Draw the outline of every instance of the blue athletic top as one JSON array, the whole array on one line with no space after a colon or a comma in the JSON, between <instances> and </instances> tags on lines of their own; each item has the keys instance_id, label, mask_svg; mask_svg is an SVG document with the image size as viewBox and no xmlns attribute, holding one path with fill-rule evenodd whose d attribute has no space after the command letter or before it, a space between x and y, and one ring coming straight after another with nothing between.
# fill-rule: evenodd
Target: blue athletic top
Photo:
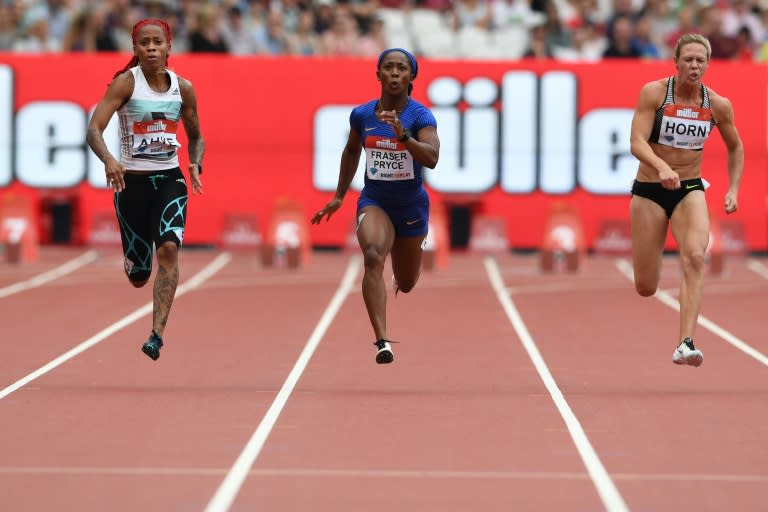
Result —
<instances>
[{"instance_id":1,"label":"blue athletic top","mask_svg":"<svg viewBox=\"0 0 768 512\"><path fill-rule=\"evenodd\" d=\"M353 109L350 115L350 127L361 134L361 140L366 160L364 186L365 192L372 197L385 201L403 204L418 196L423 188L422 169L423 165L415 160L403 143L399 142L391 126L378 120L375 113L378 100L372 100ZM426 126L436 126L436 121L429 108L410 98L400 117L403 127L411 132L411 136L417 139L418 130Z\"/></svg>"}]
</instances>

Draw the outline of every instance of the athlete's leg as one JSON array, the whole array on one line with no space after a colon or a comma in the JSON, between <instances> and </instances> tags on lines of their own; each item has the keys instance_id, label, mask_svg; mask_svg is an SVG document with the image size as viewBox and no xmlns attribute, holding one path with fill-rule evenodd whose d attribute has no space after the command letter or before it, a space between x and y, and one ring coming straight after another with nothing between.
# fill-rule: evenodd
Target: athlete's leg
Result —
<instances>
[{"instance_id":1,"label":"athlete's leg","mask_svg":"<svg viewBox=\"0 0 768 512\"><path fill-rule=\"evenodd\" d=\"M157 250L156 255L158 266L153 288L153 329L155 333L162 337L174 298L179 279L178 252L178 248L176 244L172 242L164 242Z\"/></svg>"},{"instance_id":2,"label":"athlete's leg","mask_svg":"<svg viewBox=\"0 0 768 512\"><path fill-rule=\"evenodd\" d=\"M418 236L416 237L400 237L396 238L393 244L391 252L391 260L393 273L397 284L398 290L404 293L410 292L415 286L419 278L420 274L423 250L423 243L425 236Z\"/></svg>"},{"instance_id":3,"label":"athlete's leg","mask_svg":"<svg viewBox=\"0 0 768 512\"><path fill-rule=\"evenodd\" d=\"M630 210L632 241L632 255L635 287L638 294L645 296L651 296L656 292L660 278L663 250L667 232L668 222L664 209L652 200L635 195L630 201Z\"/></svg>"},{"instance_id":4,"label":"athlete's leg","mask_svg":"<svg viewBox=\"0 0 768 512\"><path fill-rule=\"evenodd\" d=\"M704 276L705 253L709 242L709 218L704 191L695 191L686 195L684 199L677 205L671 219L672 234L677 242L683 271L683 277L680 289L679 299L680 307L680 340L689 337L693 339L701 304Z\"/></svg>"},{"instance_id":5,"label":"athlete's leg","mask_svg":"<svg viewBox=\"0 0 768 512\"><path fill-rule=\"evenodd\" d=\"M153 207L152 220L155 236L156 256L158 268L155 278L153 290L153 330L158 336L162 337L174 299L179 279L179 247L182 242L186 220L187 194L186 184L180 171L172 171L161 178L155 178L153 185L156 189L156 199Z\"/></svg>"},{"instance_id":6,"label":"athlete's leg","mask_svg":"<svg viewBox=\"0 0 768 512\"><path fill-rule=\"evenodd\" d=\"M385 262L394 242L395 231L389 216L381 209L375 206L366 206L358 212L357 238L364 258L364 273L362 281L362 293L368 314L376 340L386 339L386 288L383 276Z\"/></svg>"},{"instance_id":7,"label":"athlete's leg","mask_svg":"<svg viewBox=\"0 0 768 512\"><path fill-rule=\"evenodd\" d=\"M152 270L152 258L153 254L150 224L151 212L151 198L146 181L143 177L135 175L125 175L126 188L122 191L114 194L114 207L120 231L124 258L124 271L130 283L137 288L143 287L149 280Z\"/></svg>"}]
</instances>

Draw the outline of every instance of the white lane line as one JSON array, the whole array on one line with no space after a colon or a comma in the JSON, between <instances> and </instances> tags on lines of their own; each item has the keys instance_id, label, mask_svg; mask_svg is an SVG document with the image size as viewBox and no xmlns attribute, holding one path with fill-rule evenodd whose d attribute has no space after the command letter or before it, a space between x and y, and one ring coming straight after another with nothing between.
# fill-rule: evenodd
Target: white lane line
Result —
<instances>
[{"instance_id":1,"label":"white lane line","mask_svg":"<svg viewBox=\"0 0 768 512\"><path fill-rule=\"evenodd\" d=\"M399 478L411 480L416 479L536 480L589 480L589 475L585 472L541 472L519 471L461 471L407 470L334 469L262 468L249 471L249 476L325 478ZM227 468L173 467L63 467L54 466L46 467L0 466L0 474L23 475L47 475L56 474L90 476L108 475L161 476L218 476L227 474ZM614 473L613 478L617 480L630 481L669 481L740 483L759 483L768 482L768 475L754 474L639 473Z\"/></svg>"},{"instance_id":2,"label":"white lane line","mask_svg":"<svg viewBox=\"0 0 768 512\"><path fill-rule=\"evenodd\" d=\"M492 286L509 319L518 335L520 340L565 423L578 452L597 491L607 512L629 512L628 508L611 478L591 444L578 419L568 404L546 364L512 299L505 289L505 285L497 264L493 258L487 257L484 261L485 268Z\"/></svg>"},{"instance_id":3,"label":"white lane line","mask_svg":"<svg viewBox=\"0 0 768 512\"><path fill-rule=\"evenodd\" d=\"M706 317L700 314L697 323L736 348L766 366L768 366L768 357L728 331ZM654 297L669 307L679 312L680 310L679 301L666 291L660 289L655 293ZM620 272L630 281L634 281L634 276L632 266L630 262L624 259L616 259L616 265Z\"/></svg>"},{"instance_id":4,"label":"white lane line","mask_svg":"<svg viewBox=\"0 0 768 512\"><path fill-rule=\"evenodd\" d=\"M0 400L39 377L45 374L87 350L144 316L152 312L153 304L149 302L109 326L90 338L84 341L58 357L0 391ZM177 288L176 298L180 297L199 286L206 280L223 268L231 260L231 255L225 252L219 255L210 263L199 272L186 281Z\"/></svg>"},{"instance_id":5,"label":"white lane line","mask_svg":"<svg viewBox=\"0 0 768 512\"><path fill-rule=\"evenodd\" d=\"M283 409L294 388L327 330L352 289L362 264L360 257L356 256L351 258L344 275L338 288L299 356L295 364L262 420L207 506L204 512L224 512L229 510L250 470Z\"/></svg>"},{"instance_id":6,"label":"white lane line","mask_svg":"<svg viewBox=\"0 0 768 512\"><path fill-rule=\"evenodd\" d=\"M758 274L764 279L768 279L768 268L762 263L755 260L750 259L747 263L747 267L752 271Z\"/></svg>"},{"instance_id":7,"label":"white lane line","mask_svg":"<svg viewBox=\"0 0 768 512\"><path fill-rule=\"evenodd\" d=\"M40 286L46 283L64 276L92 262L97 259L98 255L97 251L91 250L63 264L48 271L26 280L1 288L0 289L0 299L10 295Z\"/></svg>"}]
</instances>

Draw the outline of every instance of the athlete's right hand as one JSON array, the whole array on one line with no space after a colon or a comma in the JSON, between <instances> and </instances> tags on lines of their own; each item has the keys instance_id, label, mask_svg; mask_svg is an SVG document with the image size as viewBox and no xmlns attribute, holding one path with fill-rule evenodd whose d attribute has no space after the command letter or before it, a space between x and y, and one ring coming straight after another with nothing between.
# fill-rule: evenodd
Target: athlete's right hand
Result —
<instances>
[{"instance_id":1,"label":"athlete's right hand","mask_svg":"<svg viewBox=\"0 0 768 512\"><path fill-rule=\"evenodd\" d=\"M669 190L676 190L681 187L680 180L678 173L670 169L660 171L659 176L662 187Z\"/></svg>"},{"instance_id":2,"label":"athlete's right hand","mask_svg":"<svg viewBox=\"0 0 768 512\"><path fill-rule=\"evenodd\" d=\"M327 203L325 207L317 212L312 218L311 221L312 224L319 224L323 218L323 217L327 216L327 220L329 220L334 212L339 209L342 203L341 199L335 198Z\"/></svg>"},{"instance_id":3,"label":"athlete's right hand","mask_svg":"<svg viewBox=\"0 0 768 512\"><path fill-rule=\"evenodd\" d=\"M121 164L114 158L110 158L105 164L105 173L108 187L112 189L116 192L120 192L125 189L125 183L124 178L125 170Z\"/></svg>"}]
</instances>

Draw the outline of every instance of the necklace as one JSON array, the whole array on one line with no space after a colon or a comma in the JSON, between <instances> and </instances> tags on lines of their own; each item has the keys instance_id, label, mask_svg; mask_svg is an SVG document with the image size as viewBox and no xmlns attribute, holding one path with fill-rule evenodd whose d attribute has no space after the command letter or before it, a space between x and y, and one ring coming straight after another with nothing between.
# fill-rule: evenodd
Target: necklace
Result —
<instances>
[{"instance_id":1,"label":"necklace","mask_svg":"<svg viewBox=\"0 0 768 512\"><path fill-rule=\"evenodd\" d=\"M375 113L379 113L385 110L384 109L381 104L380 100L377 100L377 103L375 107ZM401 114L403 111L405 107L401 108L403 109L393 109L397 114ZM407 106L407 102L406 100L406 104Z\"/></svg>"}]
</instances>

